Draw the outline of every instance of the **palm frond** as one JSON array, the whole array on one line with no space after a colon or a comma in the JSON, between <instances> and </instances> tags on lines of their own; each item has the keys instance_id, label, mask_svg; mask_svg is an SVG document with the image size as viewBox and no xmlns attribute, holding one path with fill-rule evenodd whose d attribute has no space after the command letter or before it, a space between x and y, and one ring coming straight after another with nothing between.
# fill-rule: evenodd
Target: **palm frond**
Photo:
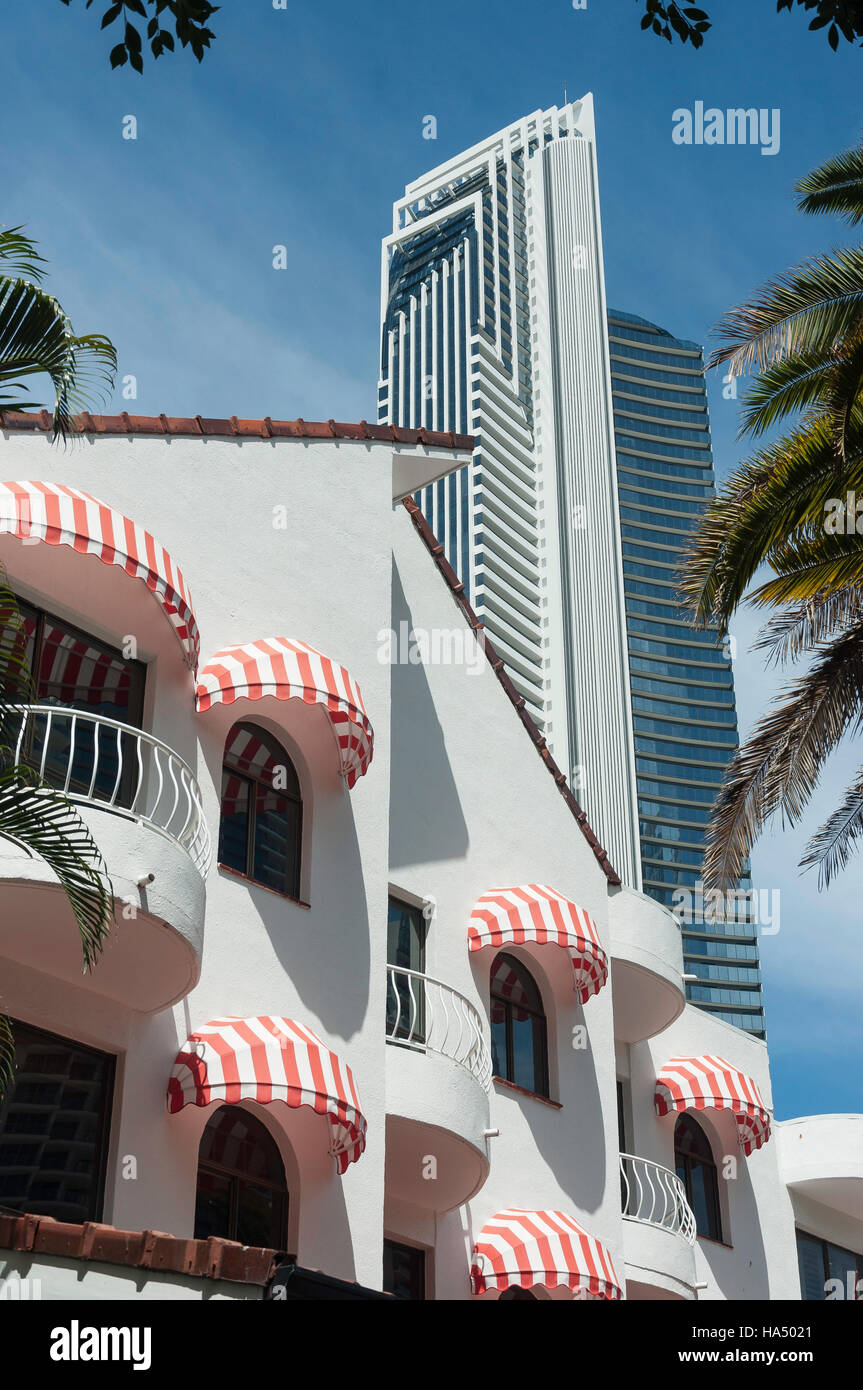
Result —
<instances>
[{"instance_id":1,"label":"palm frond","mask_svg":"<svg viewBox=\"0 0 863 1390\"><path fill-rule=\"evenodd\" d=\"M742 416L738 436L759 436L776 425L780 420L821 400L835 365L835 358L821 353L799 351L765 367L754 380L741 400Z\"/></svg>"},{"instance_id":2,"label":"palm frond","mask_svg":"<svg viewBox=\"0 0 863 1390\"><path fill-rule=\"evenodd\" d=\"M769 557L770 552L798 528L823 526L826 505L840 489L851 489L863 493L863 439L852 439L852 456L839 476L830 421L819 419L804 421L797 430L756 454L729 477L716 497L709 500L687 540L678 573L682 602L692 610L694 622L703 626L715 621L721 632L727 628L728 619L742 598L758 567Z\"/></svg>"},{"instance_id":3,"label":"palm frond","mask_svg":"<svg viewBox=\"0 0 863 1390\"><path fill-rule=\"evenodd\" d=\"M2 565L0 565L0 745L3 741L2 719L9 703L31 703L33 694L33 681L27 657L28 638L25 625L14 594L8 585Z\"/></svg>"},{"instance_id":4,"label":"palm frond","mask_svg":"<svg viewBox=\"0 0 863 1390\"><path fill-rule=\"evenodd\" d=\"M810 601L822 593L854 587L863 594L863 536L807 532L795 533L769 551L766 558L776 577L763 583L747 595L747 603L752 606L763 607Z\"/></svg>"},{"instance_id":5,"label":"palm frond","mask_svg":"<svg viewBox=\"0 0 863 1390\"><path fill-rule=\"evenodd\" d=\"M44 278L44 272L42 268L47 262L36 252L35 243L23 234L23 225L0 231L0 260L4 274L10 276L22 276L30 280L38 282Z\"/></svg>"},{"instance_id":6,"label":"palm frond","mask_svg":"<svg viewBox=\"0 0 863 1390\"><path fill-rule=\"evenodd\" d=\"M863 768L847 791L842 803L808 842L799 866L805 870L818 865L818 888L827 888L835 874L844 868L858 847L857 842L863 835Z\"/></svg>"},{"instance_id":7,"label":"palm frond","mask_svg":"<svg viewBox=\"0 0 863 1390\"><path fill-rule=\"evenodd\" d=\"M842 217L849 225L856 225L863 220L863 145L858 145L829 159L817 169L797 183L795 191L798 195L798 208L805 213L827 213Z\"/></svg>"},{"instance_id":8,"label":"palm frond","mask_svg":"<svg viewBox=\"0 0 863 1390\"><path fill-rule=\"evenodd\" d=\"M707 888L728 888L739 881L754 843L766 823L779 813L784 823L795 825L812 795L825 760L852 726L859 727L863 694L863 624L857 624L836 638L799 679L786 685L774 707L759 721L751 737L736 751L713 806L707 833L702 875Z\"/></svg>"},{"instance_id":9,"label":"palm frond","mask_svg":"<svg viewBox=\"0 0 863 1390\"><path fill-rule=\"evenodd\" d=\"M0 277L0 409L20 410L37 404L26 398L25 377L45 373L51 378L55 394L53 413L54 435L64 437L74 429L72 416L92 404L95 395L107 395L113 384L117 363L116 352L110 340L100 334L77 337L67 316L54 298L28 281Z\"/></svg>"},{"instance_id":10,"label":"palm frond","mask_svg":"<svg viewBox=\"0 0 863 1390\"><path fill-rule=\"evenodd\" d=\"M861 411L861 388L863 384L863 317L855 329L847 334L837 353L837 359L827 374L819 404L830 421L836 454L843 464L846 459L854 427L856 424L858 436L863 418Z\"/></svg>"},{"instance_id":11,"label":"palm frond","mask_svg":"<svg viewBox=\"0 0 863 1390\"><path fill-rule=\"evenodd\" d=\"M0 1102L14 1080L15 1066L15 1058L14 1041L10 1019L0 1012Z\"/></svg>"},{"instance_id":12,"label":"palm frond","mask_svg":"<svg viewBox=\"0 0 863 1390\"><path fill-rule=\"evenodd\" d=\"M30 769L14 766L0 772L0 837L18 846L30 857L42 858L56 875L71 905L81 937L85 970L94 966L114 921L113 893L101 855L86 825L72 804L62 793L41 783Z\"/></svg>"},{"instance_id":13,"label":"palm frond","mask_svg":"<svg viewBox=\"0 0 863 1390\"><path fill-rule=\"evenodd\" d=\"M767 665L785 666L824 642L838 630L863 620L863 593L856 587L847 587L821 594L775 614L761 630L753 647L767 652Z\"/></svg>"},{"instance_id":14,"label":"palm frond","mask_svg":"<svg viewBox=\"0 0 863 1390\"><path fill-rule=\"evenodd\" d=\"M836 345L858 323L863 310L863 251L862 247L842 248L812 258L784 272L760 288L752 299L730 310L713 331L725 339L724 344L710 355L708 368L726 363L731 376L743 375L754 367L762 371L778 360L801 353L832 355Z\"/></svg>"}]
</instances>

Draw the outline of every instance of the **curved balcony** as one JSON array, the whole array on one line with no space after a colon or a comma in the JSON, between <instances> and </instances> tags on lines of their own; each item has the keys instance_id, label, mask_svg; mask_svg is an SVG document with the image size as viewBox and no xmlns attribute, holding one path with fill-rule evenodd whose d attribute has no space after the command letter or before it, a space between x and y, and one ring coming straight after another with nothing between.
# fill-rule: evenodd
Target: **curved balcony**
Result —
<instances>
[{"instance_id":1,"label":"curved balcony","mask_svg":"<svg viewBox=\"0 0 863 1390\"><path fill-rule=\"evenodd\" d=\"M387 966L386 1063L387 1160L386 1175L387 1195L436 1212L445 1212L470 1199L485 1181L489 1167L484 1133L489 1123L489 1089L493 1066L480 1012L463 994L435 978L403 967Z\"/></svg>"},{"instance_id":2,"label":"curved balcony","mask_svg":"<svg viewBox=\"0 0 863 1390\"><path fill-rule=\"evenodd\" d=\"M695 1258L696 1222L682 1182L675 1173L654 1162L630 1154L620 1154L621 1201L624 1224L624 1256L626 1265L627 1297L637 1299L672 1298L690 1300L695 1298Z\"/></svg>"},{"instance_id":3,"label":"curved balcony","mask_svg":"<svg viewBox=\"0 0 863 1390\"><path fill-rule=\"evenodd\" d=\"M180 1000L193 986L199 976L204 914L204 882L213 855L198 784L189 766L169 747L151 734L90 712L57 705L43 704L15 707L19 717L14 759L33 768L47 784L64 792L79 810L104 858L114 891L117 924L95 970L82 978L78 933L65 897L46 864L8 843L0 843L0 879L4 880L4 912L0 930L0 955L60 977L148 1013Z\"/></svg>"},{"instance_id":4,"label":"curved balcony","mask_svg":"<svg viewBox=\"0 0 863 1390\"><path fill-rule=\"evenodd\" d=\"M857 1221L863 1221L863 1114L828 1114L797 1118L777 1123L774 1132L778 1143L780 1174L788 1188Z\"/></svg>"},{"instance_id":5,"label":"curved balcony","mask_svg":"<svg viewBox=\"0 0 863 1390\"><path fill-rule=\"evenodd\" d=\"M624 888L609 896L609 924L612 963L611 968L615 1037L630 1044L647 1040L665 1030L682 1012L685 1006L682 942L679 924L671 911L646 895Z\"/></svg>"}]
</instances>

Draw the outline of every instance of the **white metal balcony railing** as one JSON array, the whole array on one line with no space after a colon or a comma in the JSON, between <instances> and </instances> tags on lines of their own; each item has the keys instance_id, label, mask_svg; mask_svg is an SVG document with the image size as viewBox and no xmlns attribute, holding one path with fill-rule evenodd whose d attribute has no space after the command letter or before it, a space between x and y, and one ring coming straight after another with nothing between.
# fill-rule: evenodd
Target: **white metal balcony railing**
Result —
<instances>
[{"instance_id":1,"label":"white metal balcony railing","mask_svg":"<svg viewBox=\"0 0 863 1390\"><path fill-rule=\"evenodd\" d=\"M403 967L387 966L387 1042L424 1052L436 1052L463 1067L478 1080L485 1090L489 1090L492 1072L491 1054L484 1038L481 1014L472 1003L458 991L432 977Z\"/></svg>"},{"instance_id":2,"label":"white metal balcony railing","mask_svg":"<svg viewBox=\"0 0 863 1390\"><path fill-rule=\"evenodd\" d=\"M99 715L59 705L31 705L13 707L22 716L15 748L15 760L34 768L46 783L64 792L73 802L92 804L146 824L185 848L202 877L207 876L213 855L198 782L184 760L153 735Z\"/></svg>"},{"instance_id":3,"label":"white metal balcony railing","mask_svg":"<svg viewBox=\"0 0 863 1390\"><path fill-rule=\"evenodd\" d=\"M659 1227L681 1236L691 1246L696 1238L695 1216L688 1202L684 1185L675 1173L654 1162L621 1152L620 1160L622 1213L625 1219Z\"/></svg>"}]
</instances>

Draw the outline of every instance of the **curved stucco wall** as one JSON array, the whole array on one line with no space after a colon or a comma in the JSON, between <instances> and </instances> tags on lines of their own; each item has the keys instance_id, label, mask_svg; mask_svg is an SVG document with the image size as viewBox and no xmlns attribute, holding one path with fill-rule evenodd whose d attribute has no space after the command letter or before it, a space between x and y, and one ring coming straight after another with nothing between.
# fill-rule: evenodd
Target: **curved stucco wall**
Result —
<instances>
[{"instance_id":1,"label":"curved stucco wall","mask_svg":"<svg viewBox=\"0 0 863 1390\"><path fill-rule=\"evenodd\" d=\"M671 912L648 896L627 888L611 889L609 896L609 920L615 1012L615 1035L626 1042L639 1042L660 1033L679 1017L685 1007L682 942L679 924Z\"/></svg>"},{"instance_id":2,"label":"curved stucco wall","mask_svg":"<svg viewBox=\"0 0 863 1390\"><path fill-rule=\"evenodd\" d=\"M626 1219L623 1223L623 1243L626 1274L627 1279L663 1290L684 1299L693 1300L696 1296L696 1261L693 1247L680 1235L648 1223Z\"/></svg>"},{"instance_id":3,"label":"curved stucco wall","mask_svg":"<svg viewBox=\"0 0 863 1390\"><path fill-rule=\"evenodd\" d=\"M863 1220L863 1114L829 1114L802 1117L781 1122L775 1128L781 1176L786 1185L804 1192L820 1203L846 1213L856 1221Z\"/></svg>"},{"instance_id":4,"label":"curved stucco wall","mask_svg":"<svg viewBox=\"0 0 863 1390\"><path fill-rule=\"evenodd\" d=\"M5 909L0 922L0 955L77 982L145 1014L167 1006L186 996L199 978L204 934L205 884L186 851L177 843L143 822L89 805L77 806L103 857L114 892L116 924L95 969L82 978L80 938L69 904L45 860L29 857L13 843L0 840L0 879L5 889ZM154 881L139 889L138 881L152 872Z\"/></svg>"}]
</instances>

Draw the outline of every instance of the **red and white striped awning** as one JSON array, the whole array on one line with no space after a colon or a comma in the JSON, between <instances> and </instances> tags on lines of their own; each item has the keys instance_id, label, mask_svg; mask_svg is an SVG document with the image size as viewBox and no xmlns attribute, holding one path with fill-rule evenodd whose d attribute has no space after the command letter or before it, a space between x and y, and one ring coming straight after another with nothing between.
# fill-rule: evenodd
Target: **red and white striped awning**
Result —
<instances>
[{"instance_id":1,"label":"red and white striped awning","mask_svg":"<svg viewBox=\"0 0 863 1390\"><path fill-rule=\"evenodd\" d=\"M327 1118L332 1127L332 1150L340 1174L361 1156L366 1144L366 1121L363 1117L352 1070L311 1031L298 1023L280 1017L264 1016L243 1019L230 1017L213 1020L192 1033L176 1059L168 1087L168 1112L177 1113L187 1105L234 1104L250 1099L264 1105L279 1101L291 1108L308 1106Z\"/></svg>"},{"instance_id":2,"label":"red and white striped awning","mask_svg":"<svg viewBox=\"0 0 863 1390\"><path fill-rule=\"evenodd\" d=\"M67 545L80 553L94 555L104 563L121 567L126 573L143 581L153 593L178 637L189 665L196 669L200 640L189 592L182 574L167 551L157 543L151 534L125 516L86 493L64 485L40 481L0 482L0 534L8 533L22 540L38 540L54 546Z\"/></svg>"},{"instance_id":3,"label":"red and white striped awning","mask_svg":"<svg viewBox=\"0 0 863 1390\"><path fill-rule=\"evenodd\" d=\"M608 960L599 940L598 928L587 912L549 886L530 884L516 887L491 890L479 899L472 911L468 925L469 951L475 951L491 946L499 949L508 944L551 944L569 950L574 970L574 985L582 1004L604 986L608 976Z\"/></svg>"},{"instance_id":4,"label":"red and white striped awning","mask_svg":"<svg viewBox=\"0 0 863 1390\"><path fill-rule=\"evenodd\" d=\"M578 1297L620 1300L623 1294L610 1254L600 1241L592 1237L571 1217L561 1212L510 1209L498 1213L484 1225L474 1245L470 1273L473 1294L481 1294L490 1289L503 1291L512 1286L527 1288L537 1285L548 1287L568 1286Z\"/></svg>"},{"instance_id":5,"label":"red and white striped awning","mask_svg":"<svg viewBox=\"0 0 863 1390\"><path fill-rule=\"evenodd\" d=\"M325 710L338 744L341 772L350 788L367 770L373 756L373 732L359 688L347 670L304 642L286 638L270 638L220 650L200 669L196 694L198 712L204 712L217 703L231 704L240 699L258 700L269 696L279 700L299 699L310 704L318 704Z\"/></svg>"},{"instance_id":6,"label":"red and white striped awning","mask_svg":"<svg viewBox=\"0 0 863 1390\"><path fill-rule=\"evenodd\" d=\"M753 1079L720 1057L714 1056L672 1058L662 1069L656 1080L655 1107L659 1117L675 1111L715 1109L733 1111L737 1122L739 1143L747 1156L769 1140L771 1132L770 1118L757 1085Z\"/></svg>"}]
</instances>

